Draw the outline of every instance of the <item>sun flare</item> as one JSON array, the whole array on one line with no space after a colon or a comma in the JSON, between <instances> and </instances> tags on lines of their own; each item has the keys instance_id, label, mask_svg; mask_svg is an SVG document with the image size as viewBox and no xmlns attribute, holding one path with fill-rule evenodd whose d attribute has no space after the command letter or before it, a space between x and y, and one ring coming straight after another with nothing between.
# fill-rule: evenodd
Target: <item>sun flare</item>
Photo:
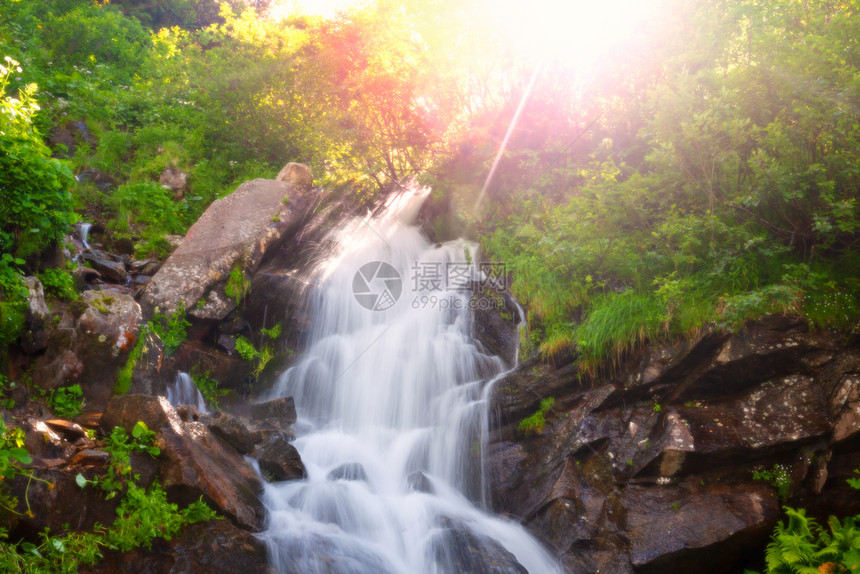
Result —
<instances>
[{"instance_id":1,"label":"sun flare","mask_svg":"<svg viewBox=\"0 0 860 574\"><path fill-rule=\"evenodd\" d=\"M503 33L523 52L545 62L558 62L584 72L594 67L609 50L626 42L654 13L659 0L489 0L486 8Z\"/></svg>"}]
</instances>

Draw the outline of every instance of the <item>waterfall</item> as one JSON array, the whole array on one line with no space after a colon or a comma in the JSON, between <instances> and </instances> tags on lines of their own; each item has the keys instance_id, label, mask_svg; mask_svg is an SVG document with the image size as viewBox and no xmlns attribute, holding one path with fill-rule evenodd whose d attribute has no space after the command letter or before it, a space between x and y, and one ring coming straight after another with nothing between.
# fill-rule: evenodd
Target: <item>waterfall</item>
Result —
<instances>
[{"instance_id":1,"label":"waterfall","mask_svg":"<svg viewBox=\"0 0 860 574\"><path fill-rule=\"evenodd\" d=\"M175 406L184 405L191 405L196 407L198 413L203 414L208 413L204 399L201 393L195 385L190 375L181 371L176 374L173 385L167 387L167 398L170 403Z\"/></svg>"},{"instance_id":2,"label":"waterfall","mask_svg":"<svg viewBox=\"0 0 860 574\"><path fill-rule=\"evenodd\" d=\"M281 376L273 391L273 396L294 396L299 416L296 445L306 466L308 479L266 485L263 500L268 510L266 538L271 565L280 572L294 574L348 574L481 572L546 574L559 571L556 561L520 525L494 516L475 505L484 499L481 441L486 427L486 383L504 371L503 361L482 351L470 335L474 299L465 286L482 278L474 263L476 245L460 240L434 246L408 223L424 199L417 191L392 200L380 216L352 220L330 235L332 250L318 266L311 296L312 322L307 349L295 365Z\"/></svg>"},{"instance_id":3,"label":"waterfall","mask_svg":"<svg viewBox=\"0 0 860 574\"><path fill-rule=\"evenodd\" d=\"M91 223L80 223L79 230L79 236L82 243L85 249L90 249L90 245L88 243L88 235L92 225Z\"/></svg>"}]
</instances>

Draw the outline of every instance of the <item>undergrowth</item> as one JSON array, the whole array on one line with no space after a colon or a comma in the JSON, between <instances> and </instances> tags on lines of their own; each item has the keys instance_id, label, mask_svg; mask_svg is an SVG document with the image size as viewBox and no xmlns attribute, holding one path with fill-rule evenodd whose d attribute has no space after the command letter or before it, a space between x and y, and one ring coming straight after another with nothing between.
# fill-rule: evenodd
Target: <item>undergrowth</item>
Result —
<instances>
[{"instance_id":1,"label":"undergrowth","mask_svg":"<svg viewBox=\"0 0 860 574\"><path fill-rule=\"evenodd\" d=\"M39 543L22 540L11 540L8 530L0 528L0 572L49 574L78 572L81 567L94 564L102 558L104 549L126 552L142 546L149 548L155 538L172 539L185 525L217 518L217 514L202 501L198 501L181 510L174 504L168 502L165 492L156 481L147 489L138 485L139 476L134 474L130 462L130 453L137 451L156 457L161 452L154 444L155 433L139 421L133 428L131 438L123 428L115 428L106 440L105 449L110 455L110 465L104 475L89 479L78 473L76 480L81 489L93 484L103 490L107 499L123 496L114 521L108 526L96 524L93 530L88 532L77 531L56 535L47 530L39 534ZM17 464L29 462L29 456L21 446L4 449L0 444L0 473L5 478L30 471L23 471ZM4 501L9 501L9 494L4 494Z\"/></svg>"}]
</instances>

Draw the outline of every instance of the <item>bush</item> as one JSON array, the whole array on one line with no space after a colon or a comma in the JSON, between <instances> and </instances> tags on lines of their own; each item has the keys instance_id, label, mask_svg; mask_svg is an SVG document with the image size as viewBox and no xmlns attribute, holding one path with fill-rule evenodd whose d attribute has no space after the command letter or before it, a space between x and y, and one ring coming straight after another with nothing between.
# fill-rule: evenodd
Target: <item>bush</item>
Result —
<instances>
[{"instance_id":1,"label":"bush","mask_svg":"<svg viewBox=\"0 0 860 574\"><path fill-rule=\"evenodd\" d=\"M35 84L24 85L15 98L9 91L9 81L12 74L22 72L18 63L7 56L4 64L0 66L0 250L23 257L38 253L65 235L69 225L77 219L72 210L72 199L67 189L73 181L71 172L65 164L50 157L50 151L42 142L34 127L34 117L40 108L35 99L37 89Z\"/></svg>"}]
</instances>

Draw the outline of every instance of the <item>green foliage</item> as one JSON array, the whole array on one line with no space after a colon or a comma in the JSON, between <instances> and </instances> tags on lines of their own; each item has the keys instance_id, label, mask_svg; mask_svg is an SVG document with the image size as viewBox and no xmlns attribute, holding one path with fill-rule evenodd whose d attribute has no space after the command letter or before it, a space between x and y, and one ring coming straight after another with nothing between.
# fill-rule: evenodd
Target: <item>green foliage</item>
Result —
<instances>
[{"instance_id":1,"label":"green foliage","mask_svg":"<svg viewBox=\"0 0 860 574\"><path fill-rule=\"evenodd\" d=\"M126 394L131 388L134 370L138 362L152 344L149 340L152 335L148 324L142 327L138 338L124 365L117 374L117 378L112 391L113 396L120 396Z\"/></svg>"},{"instance_id":2,"label":"green foliage","mask_svg":"<svg viewBox=\"0 0 860 574\"><path fill-rule=\"evenodd\" d=\"M269 339L273 341L277 339L281 334L281 323L278 323L272 327L268 329L264 328L261 328L261 332Z\"/></svg>"},{"instance_id":3,"label":"green foliage","mask_svg":"<svg viewBox=\"0 0 860 574\"><path fill-rule=\"evenodd\" d=\"M239 356L246 361L251 362L255 361L259 357L259 353L253 344L253 343L243 336L238 336L236 339L235 349Z\"/></svg>"},{"instance_id":4,"label":"green foliage","mask_svg":"<svg viewBox=\"0 0 860 574\"><path fill-rule=\"evenodd\" d=\"M846 479L846 481L850 487L856 490L860 490L860 469L855 469L853 473L859 477Z\"/></svg>"},{"instance_id":5,"label":"green foliage","mask_svg":"<svg viewBox=\"0 0 860 574\"><path fill-rule=\"evenodd\" d=\"M235 264L232 268L225 286L225 294L234 299L237 305L239 304L250 291L250 282L239 264Z\"/></svg>"},{"instance_id":6,"label":"green foliage","mask_svg":"<svg viewBox=\"0 0 860 574\"><path fill-rule=\"evenodd\" d=\"M224 389L219 386L219 381L215 379L211 376L211 372L200 373L193 370L191 375L195 385L202 395L208 405L215 409L219 409L219 402L221 398L231 391Z\"/></svg>"},{"instance_id":7,"label":"green foliage","mask_svg":"<svg viewBox=\"0 0 860 574\"><path fill-rule=\"evenodd\" d=\"M0 569L5 572L26 573L72 573L101 559L103 548L125 552L141 546L151 547L152 541L159 537L169 540L179 532L184 525L217 518L217 514L200 500L180 511L176 505L168 502L164 491L156 481L147 491L136 484L137 477L132 474L129 454L133 451L146 452L155 457L161 453L153 444L155 433L139 420L133 428L131 441L125 430L117 426L106 441L106 449L111 456L111 462L106 475L89 480L81 474L77 475L76 482L82 489L89 484L99 485L105 492L108 499L122 493L123 499L117 510L117 516L109 527L104 527L97 524L93 532L70 532L60 536L52 535L47 529L40 535L41 543L37 545L26 541L11 543L5 530L0 531Z\"/></svg>"},{"instance_id":8,"label":"green foliage","mask_svg":"<svg viewBox=\"0 0 860 574\"><path fill-rule=\"evenodd\" d=\"M254 376L259 377L267 365L275 357L274 353L269 345L265 345L259 350L254 346L252 342L243 336L238 336L236 339L235 351L246 361L255 363L255 367L253 372Z\"/></svg>"},{"instance_id":9,"label":"green foliage","mask_svg":"<svg viewBox=\"0 0 860 574\"><path fill-rule=\"evenodd\" d=\"M11 481L16 475L29 473L19 466L29 464L33 461L28 452L24 447L25 438L22 430L16 427L6 427L5 423L0 418L0 476L5 483ZM0 506L13 513L18 501L3 489L0 493Z\"/></svg>"},{"instance_id":10,"label":"green foliage","mask_svg":"<svg viewBox=\"0 0 860 574\"><path fill-rule=\"evenodd\" d=\"M860 210L855 197L860 177L856 111L845 98L858 96L858 60L839 52L840 41L857 35L858 24L847 4L817 2L806 5L748 0L730 5L717 2L686 3L677 16L675 35L652 54L661 65L631 72L624 63L609 61L603 65L640 86L621 93L615 84L597 85L581 107L602 100L611 111L584 137L578 154L555 153L581 129L573 124L536 144L512 141L490 194L483 248L494 260L506 264L513 277L512 291L527 308L530 333L545 356L574 347L586 367L619 357L643 341L689 336L707 322L737 330L745 321L773 312L803 316L815 327L849 327L858 317L858 271L856 251ZM543 110L533 101L533 121L552 121L559 105L549 102ZM527 118L517 129L535 129Z\"/></svg>"},{"instance_id":11,"label":"green foliage","mask_svg":"<svg viewBox=\"0 0 860 574\"><path fill-rule=\"evenodd\" d=\"M183 207L173 202L170 191L166 190L156 183L148 181L141 182L128 183L117 188L107 201L108 206L113 210L117 217L116 228L121 231L128 230L133 221L142 224L159 233L182 233L188 224L184 221Z\"/></svg>"},{"instance_id":12,"label":"green foliage","mask_svg":"<svg viewBox=\"0 0 860 574\"><path fill-rule=\"evenodd\" d=\"M25 263L22 259L13 257L5 252L0 260L0 352L4 352L7 347L18 339L23 330L26 317L27 303L29 291L19 267Z\"/></svg>"},{"instance_id":13,"label":"green foliage","mask_svg":"<svg viewBox=\"0 0 860 574\"><path fill-rule=\"evenodd\" d=\"M822 527L806 515L804 510L785 507L788 522L779 521L766 552L766 574L808 574L852 572L860 568L860 516L847 518L842 521L832 516L828 519L827 528Z\"/></svg>"},{"instance_id":14,"label":"green foliage","mask_svg":"<svg viewBox=\"0 0 860 574\"><path fill-rule=\"evenodd\" d=\"M80 385L77 384L56 389L51 396L50 402L50 407L56 415L66 418L72 418L80 414L85 403Z\"/></svg>"},{"instance_id":15,"label":"green foliage","mask_svg":"<svg viewBox=\"0 0 860 574\"><path fill-rule=\"evenodd\" d=\"M555 401L554 397L548 397L541 400L539 408L534 414L521 421L518 426L518 430L526 436L529 436L542 434L545 424L545 413L551 408Z\"/></svg>"},{"instance_id":16,"label":"green foliage","mask_svg":"<svg viewBox=\"0 0 860 574\"><path fill-rule=\"evenodd\" d=\"M153 333L158 336L164 346L164 352L168 355L172 353L187 339L187 327L191 325L185 318L185 310L184 305L180 300L176 310L168 316L158 313L147 323L147 328Z\"/></svg>"},{"instance_id":17,"label":"green foliage","mask_svg":"<svg viewBox=\"0 0 860 574\"><path fill-rule=\"evenodd\" d=\"M68 271L57 268L48 268L41 272L38 276L44 288L46 294L66 301L70 301L76 298L78 294L75 288L75 282L73 277Z\"/></svg>"},{"instance_id":18,"label":"green foliage","mask_svg":"<svg viewBox=\"0 0 860 574\"><path fill-rule=\"evenodd\" d=\"M34 117L40 108L35 99L37 90L35 83L18 88L16 97L11 93L10 82L12 75L22 71L18 62L6 56L4 64L0 65L0 251L15 254L22 257L38 253L64 235L68 225L76 219L72 211L71 197L67 190L72 180L70 170L62 162L50 158L50 151L42 142L34 125Z\"/></svg>"},{"instance_id":19,"label":"green foliage","mask_svg":"<svg viewBox=\"0 0 860 574\"><path fill-rule=\"evenodd\" d=\"M583 362L589 366L594 366L609 355L619 360L624 352L648 340L657 338L667 330L666 319L666 309L652 293L638 294L631 291L619 293L609 293L595 297L586 318L573 330Z\"/></svg>"},{"instance_id":20,"label":"green foliage","mask_svg":"<svg viewBox=\"0 0 860 574\"><path fill-rule=\"evenodd\" d=\"M785 466L778 464L774 464L772 470L763 469L757 470L753 472L753 479L767 482L776 489L779 499L784 501L789 497L791 490L791 478L789 470Z\"/></svg>"}]
</instances>

